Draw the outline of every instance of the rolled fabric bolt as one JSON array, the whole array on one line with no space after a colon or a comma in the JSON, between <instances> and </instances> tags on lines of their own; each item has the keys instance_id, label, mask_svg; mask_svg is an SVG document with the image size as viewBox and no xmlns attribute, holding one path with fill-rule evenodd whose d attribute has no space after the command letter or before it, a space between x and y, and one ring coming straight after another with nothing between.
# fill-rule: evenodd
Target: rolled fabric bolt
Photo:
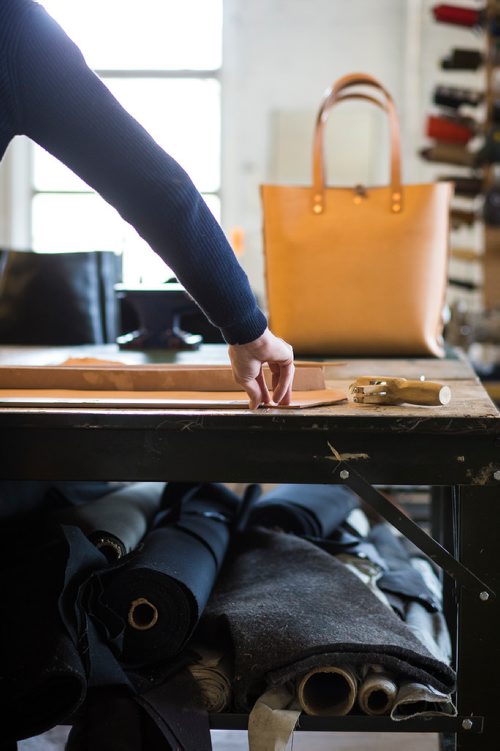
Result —
<instances>
[{"instance_id":1,"label":"rolled fabric bolt","mask_svg":"<svg viewBox=\"0 0 500 751\"><path fill-rule=\"evenodd\" d=\"M141 597L133 601L130 606L127 619L130 626L135 629L143 631L152 628L158 622L158 611L154 604Z\"/></svg>"},{"instance_id":2,"label":"rolled fabric bolt","mask_svg":"<svg viewBox=\"0 0 500 751\"><path fill-rule=\"evenodd\" d=\"M320 716L342 716L348 714L354 706L357 692L357 679L354 670L349 667L328 666L311 670L299 681L297 692L299 702L304 712L309 715Z\"/></svg>"},{"instance_id":3,"label":"rolled fabric bolt","mask_svg":"<svg viewBox=\"0 0 500 751\"><path fill-rule=\"evenodd\" d=\"M219 484L172 485L167 508L155 518L156 525L144 538L141 545L129 555L97 574L92 581L89 599L93 604L95 617L109 630L118 616L125 626L115 647L121 661L129 666L142 666L174 657L179 653L191 635L210 595L230 541L231 524L241 499ZM178 517L170 512L182 500L182 509Z\"/></svg>"},{"instance_id":4,"label":"rolled fabric bolt","mask_svg":"<svg viewBox=\"0 0 500 751\"><path fill-rule=\"evenodd\" d=\"M442 692L431 686L418 683L416 682L408 681L402 683L399 689L390 714L392 720L401 721L420 716L430 717L443 715L452 716L457 716L457 709L452 700L451 695Z\"/></svg>"},{"instance_id":5,"label":"rolled fabric bolt","mask_svg":"<svg viewBox=\"0 0 500 751\"><path fill-rule=\"evenodd\" d=\"M358 693L358 703L361 709L366 715L388 715L392 708L399 688L391 676L383 672L373 671L369 671L365 678L360 685Z\"/></svg>"},{"instance_id":6,"label":"rolled fabric bolt","mask_svg":"<svg viewBox=\"0 0 500 751\"><path fill-rule=\"evenodd\" d=\"M123 543L113 535L96 532L88 535L88 539L105 555L106 559L110 562L116 561L126 554L126 549Z\"/></svg>"},{"instance_id":7,"label":"rolled fabric bolt","mask_svg":"<svg viewBox=\"0 0 500 751\"><path fill-rule=\"evenodd\" d=\"M204 707L209 712L222 712L227 710L231 702L232 696L232 668L228 655L195 644L193 648L200 658L188 667L191 674L196 681L200 690Z\"/></svg>"},{"instance_id":8,"label":"rolled fabric bolt","mask_svg":"<svg viewBox=\"0 0 500 751\"><path fill-rule=\"evenodd\" d=\"M70 524L79 527L93 544L97 546L110 562L116 561L136 548L143 538L160 508L162 496L165 486L164 482L142 482L129 484L92 501L79 505L62 509L57 512L55 518L60 524Z\"/></svg>"}]
</instances>

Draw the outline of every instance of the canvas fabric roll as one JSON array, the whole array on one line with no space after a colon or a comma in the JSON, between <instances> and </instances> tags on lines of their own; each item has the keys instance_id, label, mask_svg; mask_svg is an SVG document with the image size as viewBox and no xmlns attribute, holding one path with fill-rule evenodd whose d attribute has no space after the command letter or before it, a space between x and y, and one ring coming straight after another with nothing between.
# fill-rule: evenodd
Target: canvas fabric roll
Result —
<instances>
[{"instance_id":1,"label":"canvas fabric roll","mask_svg":"<svg viewBox=\"0 0 500 751\"><path fill-rule=\"evenodd\" d=\"M94 616L109 630L118 618L123 626L114 640L113 648L125 665L140 666L171 658L178 654L191 635L206 604L230 541L230 525L240 502L239 498L222 486L211 484L190 489L181 511L173 519L167 511L158 526L148 533L138 549L94 578L92 599Z\"/></svg>"},{"instance_id":2,"label":"canvas fabric roll","mask_svg":"<svg viewBox=\"0 0 500 751\"><path fill-rule=\"evenodd\" d=\"M417 717L427 716L427 717L447 715L448 716L457 716L457 711L449 693L442 692L431 686L410 681L402 683L399 689L390 715L393 720L400 721Z\"/></svg>"},{"instance_id":3,"label":"canvas fabric roll","mask_svg":"<svg viewBox=\"0 0 500 751\"><path fill-rule=\"evenodd\" d=\"M58 611L58 600L64 588L64 575L68 552L67 545L56 529L39 524L29 529L19 527L9 541L6 535L2 537L0 587L0 695L2 740L6 742L22 739L41 733L57 724L65 723L81 705L86 695L86 674L77 648L65 628Z\"/></svg>"},{"instance_id":4,"label":"canvas fabric roll","mask_svg":"<svg viewBox=\"0 0 500 751\"><path fill-rule=\"evenodd\" d=\"M393 676L385 671L381 666L375 665L368 665L364 671L365 675L360 682L357 697L359 708L366 714L371 716L388 715L393 708L398 690L398 686Z\"/></svg>"},{"instance_id":5,"label":"canvas fabric roll","mask_svg":"<svg viewBox=\"0 0 500 751\"><path fill-rule=\"evenodd\" d=\"M215 713L227 711L232 701L232 688L231 684L233 672L229 655L219 651L208 649L201 645L193 644L189 646L196 655L196 660L189 665L188 669L196 682L200 692L203 705L208 712Z\"/></svg>"},{"instance_id":6,"label":"canvas fabric roll","mask_svg":"<svg viewBox=\"0 0 500 751\"><path fill-rule=\"evenodd\" d=\"M293 694L284 686L271 688L258 698L249 715L248 724L248 733L249 751L286 751L289 747L289 742L300 716L301 711Z\"/></svg>"},{"instance_id":7,"label":"canvas fabric roll","mask_svg":"<svg viewBox=\"0 0 500 751\"><path fill-rule=\"evenodd\" d=\"M135 549L146 533L160 507L165 484L160 482L146 482L129 484L90 502L60 510L55 516L61 524L71 524L79 527L84 533L104 554L110 560L118 559Z\"/></svg>"},{"instance_id":8,"label":"canvas fabric roll","mask_svg":"<svg viewBox=\"0 0 500 751\"><path fill-rule=\"evenodd\" d=\"M449 666L435 659L397 616L379 601L362 582L333 557L313 544L295 536L258 528L242 535L225 565L205 611L200 627L203 639L213 643L232 644L235 660L235 678L233 684L236 708L248 710L267 687L283 685L302 676L312 669L325 666L379 664L399 678L431 685L442 691L451 691L454 685L454 674Z\"/></svg>"},{"instance_id":9,"label":"canvas fabric roll","mask_svg":"<svg viewBox=\"0 0 500 751\"><path fill-rule=\"evenodd\" d=\"M304 536L327 537L348 517L351 511L359 506L359 499L350 489L340 485L282 484L263 496L255 505L250 515L249 525L280 528L285 531Z\"/></svg>"}]
</instances>

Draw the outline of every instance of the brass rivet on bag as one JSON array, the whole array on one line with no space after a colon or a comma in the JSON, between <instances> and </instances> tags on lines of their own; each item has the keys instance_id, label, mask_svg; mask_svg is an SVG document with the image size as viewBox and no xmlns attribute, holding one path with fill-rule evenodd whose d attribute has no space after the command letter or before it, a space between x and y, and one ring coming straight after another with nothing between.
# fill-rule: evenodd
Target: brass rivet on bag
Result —
<instances>
[{"instance_id":1,"label":"brass rivet on bag","mask_svg":"<svg viewBox=\"0 0 500 751\"><path fill-rule=\"evenodd\" d=\"M393 207L393 211L396 213L400 212L401 208L401 205L397 203L394 203L392 209Z\"/></svg>"},{"instance_id":2,"label":"brass rivet on bag","mask_svg":"<svg viewBox=\"0 0 500 751\"><path fill-rule=\"evenodd\" d=\"M355 196L353 200L354 204L358 205L362 203L362 199L359 195Z\"/></svg>"},{"instance_id":3,"label":"brass rivet on bag","mask_svg":"<svg viewBox=\"0 0 500 751\"><path fill-rule=\"evenodd\" d=\"M322 206L319 204L315 204L313 207L313 212L317 214L322 213Z\"/></svg>"}]
</instances>

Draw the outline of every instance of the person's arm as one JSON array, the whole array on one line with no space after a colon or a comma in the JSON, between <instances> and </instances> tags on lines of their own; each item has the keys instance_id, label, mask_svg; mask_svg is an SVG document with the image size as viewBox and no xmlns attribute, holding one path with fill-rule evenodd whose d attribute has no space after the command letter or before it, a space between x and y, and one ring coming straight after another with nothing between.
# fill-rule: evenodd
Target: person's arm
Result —
<instances>
[{"instance_id":1,"label":"person's arm","mask_svg":"<svg viewBox=\"0 0 500 751\"><path fill-rule=\"evenodd\" d=\"M80 51L42 7L34 4L24 16L23 29L16 48L13 91L15 96L18 131L27 135L63 162L93 188L121 214L168 264L211 322L219 328L227 344L243 347L239 352L260 371L262 353L278 373L280 401L289 400L290 368L282 365L283 351L281 340L269 337L266 318L259 308L246 276L215 219L186 173L121 106L94 73L88 68ZM241 374L241 358L232 358L235 377L245 388L254 405L260 392L261 401L266 401L267 392L257 380ZM247 346L264 336L267 345Z\"/></svg>"}]
</instances>

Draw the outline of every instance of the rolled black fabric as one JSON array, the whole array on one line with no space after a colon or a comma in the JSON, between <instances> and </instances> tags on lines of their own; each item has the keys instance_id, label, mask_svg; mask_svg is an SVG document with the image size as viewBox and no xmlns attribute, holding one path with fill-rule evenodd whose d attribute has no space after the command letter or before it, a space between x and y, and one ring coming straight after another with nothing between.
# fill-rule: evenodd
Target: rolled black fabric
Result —
<instances>
[{"instance_id":1,"label":"rolled black fabric","mask_svg":"<svg viewBox=\"0 0 500 751\"><path fill-rule=\"evenodd\" d=\"M4 741L26 738L40 733L68 720L83 702L86 692L86 675L80 656L59 615L58 600L64 588L64 576L68 553L66 542L57 531L39 526L36 530L17 530L14 544L9 550L7 540L3 539L0 582L1 600L0 633L0 705L2 709L1 734Z\"/></svg>"},{"instance_id":2,"label":"rolled black fabric","mask_svg":"<svg viewBox=\"0 0 500 751\"><path fill-rule=\"evenodd\" d=\"M232 642L235 659L235 701L237 708L248 710L268 685L282 685L303 675L313 668L322 666L378 664L398 676L410 678L446 691L453 689L454 674L450 667L434 658L398 617L388 608L352 573L332 556L306 541L294 536L258 528L243 534L234 553L226 562L203 616L197 636L201 640L223 643Z\"/></svg>"},{"instance_id":3,"label":"rolled black fabric","mask_svg":"<svg viewBox=\"0 0 500 751\"><path fill-rule=\"evenodd\" d=\"M131 483L89 503L63 509L56 514L59 523L77 525L84 533L104 554L108 560L115 560L135 549L146 533L160 507L165 484L160 482Z\"/></svg>"},{"instance_id":4,"label":"rolled black fabric","mask_svg":"<svg viewBox=\"0 0 500 751\"><path fill-rule=\"evenodd\" d=\"M250 515L249 525L273 527L302 536L329 537L347 517L352 510L359 506L359 499L350 489L340 485L290 484L282 484L265 495L256 503Z\"/></svg>"},{"instance_id":5,"label":"rolled black fabric","mask_svg":"<svg viewBox=\"0 0 500 751\"><path fill-rule=\"evenodd\" d=\"M427 586L421 574L411 564L411 558L404 545L393 532L391 527L385 522L372 527L368 539L375 547L388 567L377 582L377 586L383 591L408 599L417 600L429 610L435 612L441 609L441 605L434 595Z\"/></svg>"},{"instance_id":6,"label":"rolled black fabric","mask_svg":"<svg viewBox=\"0 0 500 751\"><path fill-rule=\"evenodd\" d=\"M112 687L93 689L88 694L85 711L72 728L66 747L66 751L160 751L211 751L210 731L207 714L201 710L195 682L187 672L175 676L166 684L136 696Z\"/></svg>"},{"instance_id":7,"label":"rolled black fabric","mask_svg":"<svg viewBox=\"0 0 500 751\"><path fill-rule=\"evenodd\" d=\"M208 599L229 544L231 523L240 502L240 498L222 486L212 484L191 487L175 522L166 511L157 527L148 533L139 548L114 566L95 575L92 587L93 613L107 630L111 630L118 616L123 624L121 636L115 640L115 652L123 663L129 666L140 666L173 657L181 650L195 627ZM180 492L185 491L180 484Z\"/></svg>"}]
</instances>

